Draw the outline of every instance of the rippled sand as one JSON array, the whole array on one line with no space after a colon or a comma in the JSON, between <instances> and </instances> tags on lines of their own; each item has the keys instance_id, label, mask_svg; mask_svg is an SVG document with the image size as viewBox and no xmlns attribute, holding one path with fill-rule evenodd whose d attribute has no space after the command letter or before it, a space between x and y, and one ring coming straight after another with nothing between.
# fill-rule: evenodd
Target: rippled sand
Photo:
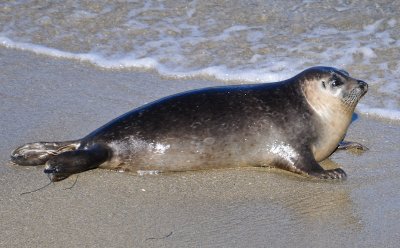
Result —
<instances>
[{"instance_id":1,"label":"rippled sand","mask_svg":"<svg viewBox=\"0 0 400 248\"><path fill-rule=\"evenodd\" d=\"M9 154L14 147L23 143L40 140L62 140L79 138L113 118L143 103L180 91L213 85L217 83L199 80L165 80L151 73L128 71L110 71L97 69L89 65L37 56L26 52L0 49L0 126L0 189L1 247L238 247L396 247L400 241L400 191L399 147L400 133L400 123L375 120L362 115L354 122L348 134L348 139L360 142L369 147L369 151L363 154L340 151L334 154L331 161L326 161L323 166L330 167L340 164L350 177L344 182L327 182L308 179L275 169L253 168L203 171L140 176L101 170L96 170L80 174L75 185L70 189L66 189L74 184L76 176L34 193L21 195L21 193L36 189L48 183L48 179L42 172L43 168L19 167L9 163Z\"/></svg>"}]
</instances>

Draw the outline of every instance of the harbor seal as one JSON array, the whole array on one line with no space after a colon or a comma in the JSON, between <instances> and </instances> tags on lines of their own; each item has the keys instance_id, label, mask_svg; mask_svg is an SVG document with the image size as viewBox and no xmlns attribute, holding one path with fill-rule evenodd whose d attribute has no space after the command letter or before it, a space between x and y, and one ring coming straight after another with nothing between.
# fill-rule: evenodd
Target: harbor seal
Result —
<instances>
[{"instance_id":1,"label":"harbor seal","mask_svg":"<svg viewBox=\"0 0 400 248\"><path fill-rule=\"evenodd\" d=\"M42 142L26 144L14 150L11 155L11 159L15 164L32 166L45 164L44 172L54 181L60 181L74 174L97 168L104 168L122 171L183 171L214 168L254 166L272 166L300 174L318 178L332 179L345 178L346 174L342 169L324 170L318 163L333 153L341 142L351 122L353 112L358 101L367 91L368 85L363 81L352 78L345 71L329 67L312 67L285 81L271 83L214 87L190 91L163 98L133 110L113 120L79 140L60 142ZM348 147L359 143L346 143Z\"/></svg>"}]
</instances>

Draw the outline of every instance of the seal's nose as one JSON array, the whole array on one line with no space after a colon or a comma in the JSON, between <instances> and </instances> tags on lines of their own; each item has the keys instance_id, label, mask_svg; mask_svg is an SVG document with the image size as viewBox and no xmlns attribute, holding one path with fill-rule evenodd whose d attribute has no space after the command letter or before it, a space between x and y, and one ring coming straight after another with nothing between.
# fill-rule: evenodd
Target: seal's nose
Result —
<instances>
[{"instance_id":1,"label":"seal's nose","mask_svg":"<svg viewBox=\"0 0 400 248\"><path fill-rule=\"evenodd\" d=\"M365 82L361 80L357 80L359 87L363 90L367 91L368 89L368 84Z\"/></svg>"}]
</instances>

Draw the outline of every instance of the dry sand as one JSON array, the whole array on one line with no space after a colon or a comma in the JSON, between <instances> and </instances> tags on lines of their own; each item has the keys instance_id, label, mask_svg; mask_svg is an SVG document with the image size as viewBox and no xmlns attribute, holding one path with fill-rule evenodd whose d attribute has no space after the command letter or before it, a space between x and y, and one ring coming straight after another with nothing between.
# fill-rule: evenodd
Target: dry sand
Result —
<instances>
[{"instance_id":1,"label":"dry sand","mask_svg":"<svg viewBox=\"0 0 400 248\"><path fill-rule=\"evenodd\" d=\"M371 149L362 154L341 151L334 154L331 161L324 162L325 167L340 164L349 175L347 181L335 182L312 180L274 169L264 168L251 168L174 173L151 176L140 176L101 170L95 170L80 174L74 187L75 176L34 193L21 195L21 193L39 188L49 182L41 167L20 167L9 163L9 154L17 145L40 140L67 140L79 138L113 118L133 108L160 97L185 90L218 84L203 80L168 80L151 73L128 71L107 71L74 61L59 60L32 54L28 52L0 49L0 111L1 115L0 148L0 202L1 234L0 247L363 247L397 247L400 241L400 184L399 153L400 123L376 120L362 116L351 125L347 139L359 141Z\"/></svg>"}]
</instances>

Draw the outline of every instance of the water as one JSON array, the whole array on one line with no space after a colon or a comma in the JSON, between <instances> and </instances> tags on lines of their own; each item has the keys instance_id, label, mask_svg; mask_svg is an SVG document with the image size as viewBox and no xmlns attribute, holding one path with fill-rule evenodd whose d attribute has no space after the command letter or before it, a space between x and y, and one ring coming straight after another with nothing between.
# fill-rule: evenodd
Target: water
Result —
<instances>
[{"instance_id":1,"label":"water","mask_svg":"<svg viewBox=\"0 0 400 248\"><path fill-rule=\"evenodd\" d=\"M400 120L400 88L399 83L400 59L399 1L316 1L312 0L294 1L179 1L175 0L157 1L21 1L0 2L0 45L10 48L23 49L50 56L86 61L107 69L134 69L154 70L164 76L180 78L201 77L217 79L227 83L271 82L288 78L308 67L318 65L332 66L346 69L355 77L367 81L370 85L370 91L358 106L358 111L365 114Z\"/></svg>"}]
</instances>

